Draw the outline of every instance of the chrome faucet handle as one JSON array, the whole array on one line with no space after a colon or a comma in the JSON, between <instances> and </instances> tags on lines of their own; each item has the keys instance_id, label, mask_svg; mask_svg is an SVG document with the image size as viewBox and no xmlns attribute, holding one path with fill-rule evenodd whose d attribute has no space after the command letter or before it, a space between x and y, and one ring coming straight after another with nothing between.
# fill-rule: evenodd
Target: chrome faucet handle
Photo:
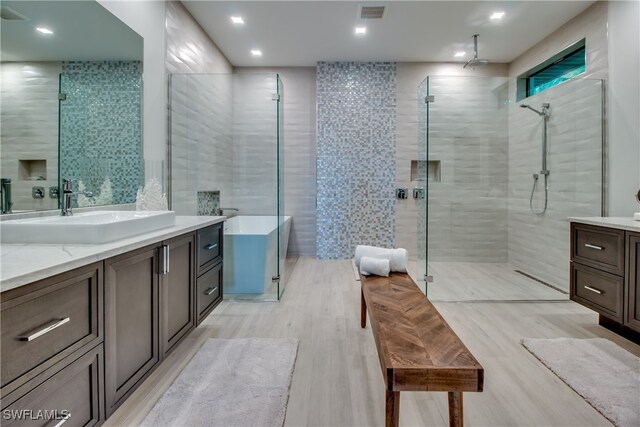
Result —
<instances>
[{"instance_id":1,"label":"chrome faucet handle","mask_svg":"<svg viewBox=\"0 0 640 427\"><path fill-rule=\"evenodd\" d=\"M64 178L63 181L63 191L64 193L68 193L72 192L72 180L68 178Z\"/></svg>"},{"instance_id":2,"label":"chrome faucet handle","mask_svg":"<svg viewBox=\"0 0 640 427\"><path fill-rule=\"evenodd\" d=\"M61 212L61 216L73 216L72 205L72 197L73 193L72 188L72 180L68 178L64 178L62 182L62 189Z\"/></svg>"}]
</instances>

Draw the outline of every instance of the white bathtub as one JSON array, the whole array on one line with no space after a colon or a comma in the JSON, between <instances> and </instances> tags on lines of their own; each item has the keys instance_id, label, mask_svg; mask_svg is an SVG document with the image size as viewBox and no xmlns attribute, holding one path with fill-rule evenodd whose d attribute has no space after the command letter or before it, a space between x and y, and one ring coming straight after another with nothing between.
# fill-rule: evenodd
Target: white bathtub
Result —
<instances>
[{"instance_id":1,"label":"white bathtub","mask_svg":"<svg viewBox=\"0 0 640 427\"><path fill-rule=\"evenodd\" d=\"M235 216L226 221L224 227L224 265L223 274L224 292L231 294L262 294L271 284L273 276L277 275L278 262L277 245L278 234L277 230L278 216ZM291 221L291 216L282 217L283 246L281 250L281 258L286 257Z\"/></svg>"}]
</instances>

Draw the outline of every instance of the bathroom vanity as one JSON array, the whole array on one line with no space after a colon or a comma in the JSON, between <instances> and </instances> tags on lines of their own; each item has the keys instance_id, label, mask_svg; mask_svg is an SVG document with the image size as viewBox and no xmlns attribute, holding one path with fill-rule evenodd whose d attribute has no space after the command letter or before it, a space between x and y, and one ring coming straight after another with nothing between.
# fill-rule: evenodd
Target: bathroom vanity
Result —
<instances>
[{"instance_id":1,"label":"bathroom vanity","mask_svg":"<svg viewBox=\"0 0 640 427\"><path fill-rule=\"evenodd\" d=\"M114 242L97 245L42 245L28 244L2 245L2 275L0 300L1 320L1 410L17 410L56 411L54 425L68 416L69 425L97 425L110 416L164 359L222 300L222 233L224 217L176 217L175 226ZM31 421L29 425L45 425L52 421L48 418ZM19 420L3 420L3 425L22 424Z\"/></svg>"},{"instance_id":2,"label":"bathroom vanity","mask_svg":"<svg viewBox=\"0 0 640 427\"><path fill-rule=\"evenodd\" d=\"M571 228L570 299L599 312L599 324L637 342L640 335L640 223L630 218L594 217L596 218L570 218Z\"/></svg>"}]
</instances>

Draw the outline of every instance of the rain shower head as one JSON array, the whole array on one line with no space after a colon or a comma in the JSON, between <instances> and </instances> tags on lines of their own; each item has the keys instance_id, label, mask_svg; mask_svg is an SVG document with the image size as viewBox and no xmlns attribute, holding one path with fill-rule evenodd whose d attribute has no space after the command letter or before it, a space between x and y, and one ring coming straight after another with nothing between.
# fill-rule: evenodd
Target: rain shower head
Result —
<instances>
[{"instance_id":1,"label":"rain shower head","mask_svg":"<svg viewBox=\"0 0 640 427\"><path fill-rule=\"evenodd\" d=\"M489 61L485 59L479 59L478 56L478 38L479 34L475 34L474 36L473 34L474 44L474 58L469 60L463 67L463 68L467 68L469 67L473 69L482 67L488 64Z\"/></svg>"}]
</instances>

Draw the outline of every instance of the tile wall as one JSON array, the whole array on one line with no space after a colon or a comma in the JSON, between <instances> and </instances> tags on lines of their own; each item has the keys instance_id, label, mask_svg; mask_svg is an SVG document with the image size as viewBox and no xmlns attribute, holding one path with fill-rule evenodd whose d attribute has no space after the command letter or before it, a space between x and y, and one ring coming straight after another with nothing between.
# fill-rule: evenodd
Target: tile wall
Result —
<instances>
[{"instance_id":1,"label":"tile wall","mask_svg":"<svg viewBox=\"0 0 640 427\"><path fill-rule=\"evenodd\" d=\"M533 182L532 174L541 171L542 119L531 111L512 105L509 110L509 167L508 258L510 265L565 291L569 291L569 224L567 218L571 216L600 216L602 196L602 103L603 83L599 80L573 80L527 98L526 102L538 109L543 102L550 102L551 114L548 124L548 148L547 167L549 171L548 209L544 215L534 215L529 206ZM534 208L539 211L544 207L544 182L541 176L534 197Z\"/></svg>"},{"instance_id":2,"label":"tile wall","mask_svg":"<svg viewBox=\"0 0 640 427\"><path fill-rule=\"evenodd\" d=\"M283 97L284 117L284 140L285 162L284 173L285 215L293 217L290 234L288 252L289 256L316 256L316 67L311 67L252 68L236 68L234 73L278 73L286 90Z\"/></svg>"},{"instance_id":3,"label":"tile wall","mask_svg":"<svg viewBox=\"0 0 640 427\"><path fill-rule=\"evenodd\" d=\"M429 104L429 131L428 144L430 162L439 161L439 180L430 180L428 191L429 223L429 261L503 262L507 262L507 218L508 134L507 109L508 80L504 77L456 77L430 76L429 81L429 94L435 97L435 101Z\"/></svg>"},{"instance_id":4,"label":"tile wall","mask_svg":"<svg viewBox=\"0 0 640 427\"><path fill-rule=\"evenodd\" d=\"M86 190L92 192L99 204L119 204L135 202L137 190L144 181L142 149L142 96L141 65L139 61L64 61L62 67L60 90L67 98L60 103L60 177L74 180L74 188L81 179Z\"/></svg>"},{"instance_id":5,"label":"tile wall","mask_svg":"<svg viewBox=\"0 0 640 427\"><path fill-rule=\"evenodd\" d=\"M396 63L319 62L317 68L317 256L322 259L352 258L356 244L364 244L393 247L395 242L395 202L394 197L395 175Z\"/></svg>"},{"instance_id":6,"label":"tile wall","mask_svg":"<svg viewBox=\"0 0 640 427\"><path fill-rule=\"evenodd\" d=\"M561 85L522 101L534 105L549 101L552 105L552 116L550 122L550 196L548 213L543 218L527 213L533 173L539 169L540 122L535 115L517 107L509 115L510 130L509 137L509 262L515 267L565 290L569 289L568 275L569 255L569 226L567 216L600 216L600 185L592 180L600 176L601 165L598 157L601 137L604 136L604 158L607 165L609 143L606 132L602 134L601 109L606 102L598 92L598 83L588 82ZM509 76L513 78L547 59L575 41L586 38L586 72L581 78L608 79L609 73L607 24L608 20L607 2L597 2L524 53L509 64ZM510 99L515 100L515 85L511 85ZM608 188L608 178L605 174L605 188ZM603 126L608 127L606 115Z\"/></svg>"},{"instance_id":7,"label":"tile wall","mask_svg":"<svg viewBox=\"0 0 640 427\"><path fill-rule=\"evenodd\" d=\"M233 206L224 206L239 208L239 215L262 215L275 216L278 212L278 108L278 103L274 97L278 92L276 74L233 74L232 125L233 140L232 144L233 158L232 185L233 189ZM285 158L279 160L286 162Z\"/></svg>"},{"instance_id":8,"label":"tile wall","mask_svg":"<svg viewBox=\"0 0 640 427\"><path fill-rule=\"evenodd\" d=\"M13 211L38 209L57 209L57 199L48 197L48 187L57 186L58 166L58 91L61 66L60 62L32 62L30 63L1 63L0 68L0 106L1 172L3 178L11 178L12 184ZM45 175L46 181L29 181L26 172L20 173L20 160L46 160L45 172L39 171L33 175ZM45 187L47 193L43 199L33 199L31 188L35 186Z\"/></svg>"},{"instance_id":9,"label":"tile wall","mask_svg":"<svg viewBox=\"0 0 640 427\"><path fill-rule=\"evenodd\" d=\"M198 192L219 192L220 203L225 207L233 207L232 167L233 163L232 110L232 75L172 74L170 83L171 115L170 121L171 153L171 209L182 215L195 215L198 211Z\"/></svg>"},{"instance_id":10,"label":"tile wall","mask_svg":"<svg viewBox=\"0 0 640 427\"><path fill-rule=\"evenodd\" d=\"M169 76L170 93L169 98L171 163L170 168L171 196L171 208L179 214L194 215L198 212L198 192L219 191L219 202L225 207L233 206L232 181L232 78L229 74L233 71L232 66L214 43L180 2L171 1L166 3L166 69Z\"/></svg>"}]
</instances>

